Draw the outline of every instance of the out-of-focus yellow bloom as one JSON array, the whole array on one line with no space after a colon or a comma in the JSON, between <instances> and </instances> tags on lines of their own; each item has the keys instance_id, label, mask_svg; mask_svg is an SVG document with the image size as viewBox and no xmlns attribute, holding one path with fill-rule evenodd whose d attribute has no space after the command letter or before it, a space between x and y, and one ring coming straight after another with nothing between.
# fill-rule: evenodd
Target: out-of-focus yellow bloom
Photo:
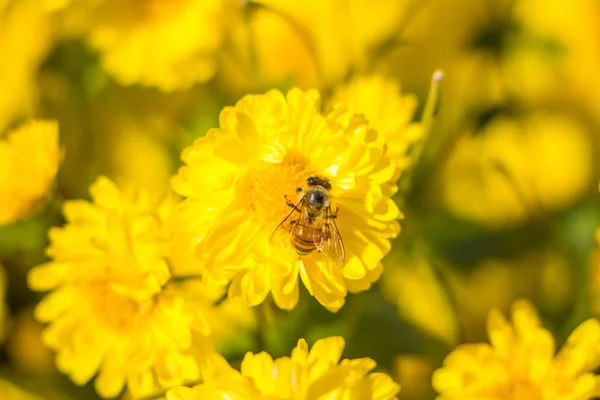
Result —
<instances>
[{"instance_id":1,"label":"out-of-focus yellow bloom","mask_svg":"<svg viewBox=\"0 0 600 400\"><path fill-rule=\"evenodd\" d=\"M461 328L462 335L465 341L479 341L485 338L485 322L490 309L495 308L502 310L508 310L513 302L520 298L534 298L539 299L546 312L555 312L569 304L569 288L571 284L571 277L560 272L569 269L569 263L563 256L554 251L536 251L526 253L515 258L488 258L476 265L474 270L468 274L461 271L448 268L442 269L444 280L447 284L447 289L455 304L456 316ZM554 279L562 279L561 286L557 288ZM547 298L554 295L552 299Z\"/></svg>"},{"instance_id":2,"label":"out-of-focus yellow bloom","mask_svg":"<svg viewBox=\"0 0 600 400\"><path fill-rule=\"evenodd\" d=\"M399 82L381 75L374 75L370 76L359 76L336 90L330 104L343 103L353 112L357 114L363 114L369 121L370 125L381 134L381 139L385 141L388 150L388 154L399 166L404 167L408 165L410 161L407 157L407 151L410 145L420 138L423 134L421 124L411 123L417 106L417 98L413 95L403 95Z\"/></svg>"},{"instance_id":3,"label":"out-of-focus yellow bloom","mask_svg":"<svg viewBox=\"0 0 600 400\"><path fill-rule=\"evenodd\" d=\"M292 27L294 34L290 33L296 42L298 34L313 55L321 82L318 88L341 82L352 71L364 71L372 60L370 56L376 52L378 46L395 35L409 2L390 0L379 1L375 7L372 2L364 0L352 0L348 1L332 0L323 1L313 0L300 2L291 1L253 0L281 14ZM273 46L277 46L281 41L275 41Z\"/></svg>"},{"instance_id":4,"label":"out-of-focus yellow bloom","mask_svg":"<svg viewBox=\"0 0 600 400\"><path fill-rule=\"evenodd\" d=\"M20 118L31 116L37 101L36 75L37 69L42 62L52 42L53 36L51 22L48 14L44 12L43 8L38 0L10 0L0 5L0 135L14 122Z\"/></svg>"},{"instance_id":5,"label":"out-of-focus yellow bloom","mask_svg":"<svg viewBox=\"0 0 600 400\"><path fill-rule=\"evenodd\" d=\"M106 135L112 150L108 157L109 168L114 171L115 181L119 184L132 183L144 188L151 193L160 193L168 186L174 162L169 156L167 147L157 139L141 131L134 125L125 125L115 134Z\"/></svg>"},{"instance_id":6,"label":"out-of-focus yellow bloom","mask_svg":"<svg viewBox=\"0 0 600 400\"><path fill-rule=\"evenodd\" d=\"M600 391L597 386L598 377L591 372L600 365L600 323L595 319L586 320L571 334L563 348L555 356L555 343L551 333L542 327L533 306L525 301L518 301L513 305L511 325L498 310L491 310L488 319L488 332L491 344L484 343L466 344L459 347L447 356L443 367L435 372L433 378L433 386L440 394L438 400L462 400L489 399L500 400L515 399L564 400L587 400L600 395Z\"/></svg>"},{"instance_id":7,"label":"out-of-focus yellow bloom","mask_svg":"<svg viewBox=\"0 0 600 400\"><path fill-rule=\"evenodd\" d=\"M396 382L398 382L402 388L402 399L429 399L434 398L435 394L431 385L431 378L435 368L433 361L426 358L426 356L410 354L397 356L394 360L394 375Z\"/></svg>"},{"instance_id":8,"label":"out-of-focus yellow bloom","mask_svg":"<svg viewBox=\"0 0 600 400\"><path fill-rule=\"evenodd\" d=\"M241 296L248 305L260 304L270 292L279 307L292 309L298 301L298 275L312 295L328 309L337 310L343 305L347 291L356 292L366 290L379 276L382 269L380 261L390 248L389 239L399 233L399 210L390 197L397 188L392 180L396 167L387 156L376 132L368 128L365 119L338 108L326 116L321 115L318 92L293 89L286 96L275 90L259 95L246 96L233 107L224 108L220 117L220 129L214 129L183 152L182 158L186 164L172 182L176 191L186 197L182 210L186 219L201 238L196 254L206 263L206 279L226 285L231 281L230 296ZM336 221L346 249L345 264L340 267L317 251L301 257L291 248L270 244L269 237L290 212L285 199L296 199L296 188L303 187L307 178L315 175L323 176L331 181L332 210L340 209Z\"/></svg>"},{"instance_id":9,"label":"out-of-focus yellow bloom","mask_svg":"<svg viewBox=\"0 0 600 400\"><path fill-rule=\"evenodd\" d=\"M54 364L54 357L51 350L45 346L42 340L42 334L43 326L34 318L32 308L15 315L12 322L10 334L7 338L6 345L7 351L10 357L11 363L16 371L27 375L48 376L56 371Z\"/></svg>"},{"instance_id":10,"label":"out-of-focus yellow bloom","mask_svg":"<svg viewBox=\"0 0 600 400\"><path fill-rule=\"evenodd\" d=\"M167 400L190 400L235 398L241 400L315 400L338 399L387 400L395 399L400 388L390 377L383 373L369 373L377 365L369 358L340 360L345 341L340 336L317 340L310 350L304 340L300 339L297 346L292 352L291 357L282 357L275 360L265 352L257 354L247 353L241 365L241 374L231 369L220 371L203 384L190 388L178 388L170 390L167 394Z\"/></svg>"},{"instance_id":11,"label":"out-of-focus yellow bloom","mask_svg":"<svg viewBox=\"0 0 600 400\"><path fill-rule=\"evenodd\" d=\"M504 226L516 224L537 213L549 212L567 206L584 193L590 183L592 158L589 137L582 125L568 116L536 113L522 120L501 117L494 120L482 131L475 134L462 135L443 173L443 194L445 201L452 211L462 217L492 226ZM557 166L568 166L568 168L557 168Z\"/></svg>"},{"instance_id":12,"label":"out-of-focus yellow bloom","mask_svg":"<svg viewBox=\"0 0 600 400\"><path fill-rule=\"evenodd\" d=\"M582 103L594 111L596 116L600 116L597 75L600 64L600 6L595 0L583 0L576 2L533 0L520 0L514 3L513 18L522 28L524 36L518 49L507 58L507 82L516 93L523 93L524 97L539 102L557 101Z\"/></svg>"},{"instance_id":13,"label":"out-of-focus yellow bloom","mask_svg":"<svg viewBox=\"0 0 600 400\"><path fill-rule=\"evenodd\" d=\"M219 66L219 76L222 87L236 97L244 94L261 91L274 87L285 87L291 84L303 88L314 88L319 86L321 80L318 75L317 66L309 45L301 34L290 21L279 13L267 8L261 7L250 10L245 17L246 23L234 25L231 42L231 46L226 47L221 56L221 62Z\"/></svg>"},{"instance_id":14,"label":"out-of-focus yellow bloom","mask_svg":"<svg viewBox=\"0 0 600 400\"><path fill-rule=\"evenodd\" d=\"M447 294L428 261L424 256L403 256L399 257L393 253L386 261L386 267L381 281L383 293L393 304L397 305L400 317L417 326L429 334L444 341L450 345L455 345L458 339L458 323L453 307Z\"/></svg>"},{"instance_id":15,"label":"out-of-focus yellow bloom","mask_svg":"<svg viewBox=\"0 0 600 400\"><path fill-rule=\"evenodd\" d=\"M14 385L8 381L0 378L0 398L4 399L17 400L42 400L42 398L32 394Z\"/></svg>"},{"instance_id":16,"label":"out-of-focus yellow bloom","mask_svg":"<svg viewBox=\"0 0 600 400\"><path fill-rule=\"evenodd\" d=\"M386 68L393 76L398 78L420 97L425 97L431 72L435 69L442 69L449 78L444 83L444 100L440 115L440 122L435 131L443 131L455 125L446 126L449 122L455 123L457 118L473 110L471 107L485 107L503 98L502 80L497 67L498 57L491 51L487 51L475 46L479 34L483 35L488 31L496 33L495 28L502 29L503 16L509 2L502 0L490 4L487 0L475 0L468 2L458 2L451 0L430 0L426 2L415 2L415 12L409 15L407 23L397 46L389 52L383 62L387 64Z\"/></svg>"},{"instance_id":17,"label":"out-of-focus yellow bloom","mask_svg":"<svg viewBox=\"0 0 600 400\"><path fill-rule=\"evenodd\" d=\"M36 290L53 290L35 309L37 320L50 323L43 335L44 342L58 352L57 363L59 369L70 376L76 384L85 384L98 372L95 384L98 393L104 397L116 397L126 385L135 397L146 396L161 388L177 385L200 378L199 364L203 362L202 356L212 354L210 322L204 311L213 307L212 299L204 297L201 287L195 286L193 295L186 292L186 287L168 283L170 276L172 226L169 220L173 207L170 199L158 204L150 200L145 192L121 192L109 179L100 177L90 188L93 202L78 200L66 202L64 208L67 226L50 230L51 244L46 253L54 260L34 268L29 274L29 285Z\"/></svg>"},{"instance_id":18,"label":"out-of-focus yellow bloom","mask_svg":"<svg viewBox=\"0 0 600 400\"><path fill-rule=\"evenodd\" d=\"M120 87L116 85L109 85L95 100L92 106L95 112L93 117L94 133L102 145L94 154L103 165L107 175L119 186L126 184L144 189L152 195L157 196L162 195L177 167L176 161L172 155L172 148L176 142L185 132L178 121L186 117L191 105L203 100L193 95L196 91L175 92L167 94L137 87ZM71 159L72 165L78 161Z\"/></svg>"},{"instance_id":19,"label":"out-of-focus yellow bloom","mask_svg":"<svg viewBox=\"0 0 600 400\"><path fill-rule=\"evenodd\" d=\"M141 1L137 0L103 0L93 5L84 5L88 8L82 19L86 19L89 25L85 30L86 39L90 46L99 51L104 68L122 84L127 85L137 84L155 87L165 91L187 88L196 83L208 81L216 71L216 53L223 43L227 24L239 12L242 2L230 0L178 0L174 1L152 0ZM74 10L62 10L69 18L73 13L83 14L79 11L83 5L76 1L71 6Z\"/></svg>"},{"instance_id":20,"label":"out-of-focus yellow bloom","mask_svg":"<svg viewBox=\"0 0 600 400\"><path fill-rule=\"evenodd\" d=\"M61 157L58 140L58 124L54 121L37 120L27 123L8 133L6 138L0 138L0 225L11 223L28 215L39 201L44 198L52 185L60 163Z\"/></svg>"}]
</instances>

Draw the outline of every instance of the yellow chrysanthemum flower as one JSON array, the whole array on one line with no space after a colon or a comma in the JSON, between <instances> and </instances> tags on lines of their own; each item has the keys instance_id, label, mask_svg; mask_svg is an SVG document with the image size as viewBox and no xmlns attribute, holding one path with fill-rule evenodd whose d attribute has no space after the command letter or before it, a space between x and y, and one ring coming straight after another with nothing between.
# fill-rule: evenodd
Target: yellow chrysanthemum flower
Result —
<instances>
[{"instance_id":1,"label":"yellow chrysanthemum flower","mask_svg":"<svg viewBox=\"0 0 600 400\"><path fill-rule=\"evenodd\" d=\"M340 82L352 71L364 71L373 61L373 55L384 42L396 36L410 3L406 1L388 0L378 1L376 8L369 0L306 0L302 2L270 0L251 0L273 10L283 16L292 29L287 31L281 30L280 33L301 52L305 51L305 46L311 51L314 65L306 65L306 70L301 71L285 67L285 63L275 57L270 60L266 57L276 48L280 46L281 36L270 43L262 43L257 50L257 58L262 66L278 69L277 64L281 65L298 79L293 81L298 84L308 78L307 69L311 74L315 63L320 80L319 87L323 88ZM298 45L298 39L305 43L303 47Z\"/></svg>"},{"instance_id":2,"label":"yellow chrysanthemum flower","mask_svg":"<svg viewBox=\"0 0 600 400\"><path fill-rule=\"evenodd\" d=\"M0 3L0 134L14 122L21 118L31 116L37 102L38 94L38 88L36 82L37 69L44 59L53 41L53 36L51 19L38 0L6 0ZM35 30L30 28L35 25Z\"/></svg>"},{"instance_id":3,"label":"yellow chrysanthemum flower","mask_svg":"<svg viewBox=\"0 0 600 400\"><path fill-rule=\"evenodd\" d=\"M67 226L50 230L51 244L46 253L54 260L34 268L29 275L29 285L35 290L54 290L36 307L36 319L51 323L44 332L43 341L58 352L57 363L59 369L70 376L76 384L85 384L98 372L95 387L102 397L116 397L126 385L135 397L147 396L160 389L199 379L204 355L212 354L211 319L220 316L213 312L213 299L196 284L189 282L184 285L168 283L171 276L170 263L176 264L185 258L172 253L183 245L170 241L176 237L170 217L173 205L170 200L156 204L143 192L123 193L109 179L100 177L90 188L93 202L78 200L66 202L64 208Z\"/></svg>"},{"instance_id":4,"label":"yellow chrysanthemum flower","mask_svg":"<svg viewBox=\"0 0 600 400\"><path fill-rule=\"evenodd\" d=\"M241 364L241 374L234 370L226 368L215 373L204 383L191 388L183 387L170 390L167 394L167 400L209 400L213 399L266 400L319 400L334 399L389 400L394 399L400 388L389 376L383 373L369 373L377 365L369 358L340 360L345 341L340 336L317 340L309 351L306 341L300 338L297 346L292 352L291 357L282 357L274 360L269 354L263 352L258 354L247 353Z\"/></svg>"},{"instance_id":5,"label":"yellow chrysanthemum flower","mask_svg":"<svg viewBox=\"0 0 600 400\"><path fill-rule=\"evenodd\" d=\"M411 123L417 106L417 98L413 95L403 95L399 82L381 75L374 75L370 76L359 76L336 90L330 104L343 103L354 113L363 114L369 121L370 125L380 133L382 140L386 141L389 156L400 166L408 165L407 151L410 145L420 138L423 133L422 125L417 123Z\"/></svg>"},{"instance_id":6,"label":"yellow chrysanthemum flower","mask_svg":"<svg viewBox=\"0 0 600 400\"><path fill-rule=\"evenodd\" d=\"M12 131L4 138L0 138L0 225L11 223L28 215L37 203L45 197L53 182L60 163L61 157L58 140L58 124L54 121L39 120L27 123Z\"/></svg>"},{"instance_id":7,"label":"yellow chrysanthemum flower","mask_svg":"<svg viewBox=\"0 0 600 400\"><path fill-rule=\"evenodd\" d=\"M437 400L473 400L477 399L504 400L512 399L545 400L586 400L599 395L598 376L591 372L600 365L600 322L595 319L586 320L571 334L563 348L555 356L555 342L550 332L541 327L539 319L533 307L527 301L519 301L514 304L512 311L512 326L498 310L493 310L488 316L488 331L492 345L482 343L461 345L445 359L443 368L436 371L433 377L434 388L440 393Z\"/></svg>"},{"instance_id":8,"label":"yellow chrysanthemum flower","mask_svg":"<svg viewBox=\"0 0 600 400\"><path fill-rule=\"evenodd\" d=\"M241 295L247 305L257 305L271 292L278 307L293 309L298 299L298 276L312 295L328 309L337 310L343 305L347 291L356 292L366 290L379 276L382 269L380 261L390 248L389 239L399 234L399 210L390 197L395 192L395 165L387 156L377 133L369 129L365 119L338 108L325 116L320 113L318 92L293 89L285 96L275 89L263 95L247 95L234 106L225 108L220 115L220 128L212 130L184 151L182 157L186 164L172 182L176 191L187 198L183 204L182 213L202 238L197 247L197 254L206 264L206 279L226 285L231 282L230 295L234 297ZM345 247L345 262L340 266L316 250L308 255L300 256L289 246L269 242L277 226L293 211L286 203L286 199L298 201L296 189L304 186L307 178L318 175L330 181L331 209L339 211L335 220Z\"/></svg>"},{"instance_id":9,"label":"yellow chrysanthemum flower","mask_svg":"<svg viewBox=\"0 0 600 400\"><path fill-rule=\"evenodd\" d=\"M569 116L556 113L538 112L519 119L504 117L493 119L480 133L467 132L460 137L443 173L442 197L450 209L459 216L494 227L515 225L536 214L548 212L566 207L583 195L589 186L592 175L592 155L590 137L582 123ZM569 165L569 168L556 169L556 165Z\"/></svg>"},{"instance_id":10,"label":"yellow chrysanthemum flower","mask_svg":"<svg viewBox=\"0 0 600 400\"><path fill-rule=\"evenodd\" d=\"M69 25L85 25L70 20L74 19L86 21L88 25L85 29L86 39L90 46L99 51L104 68L122 84L127 85L137 84L155 87L165 91L187 88L196 83L208 81L216 71L216 52L223 44L227 22L239 12L242 2L230 0L179 0L175 1L153 0L138 1L102 0L92 4L81 4L77 1L71 1L68 9L61 11Z\"/></svg>"}]
</instances>

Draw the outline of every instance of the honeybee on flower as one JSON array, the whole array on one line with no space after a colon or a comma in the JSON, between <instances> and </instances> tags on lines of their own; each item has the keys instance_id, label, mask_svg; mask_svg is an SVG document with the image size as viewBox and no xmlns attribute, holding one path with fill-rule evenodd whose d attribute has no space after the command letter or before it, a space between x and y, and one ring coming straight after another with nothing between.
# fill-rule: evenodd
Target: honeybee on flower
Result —
<instances>
[{"instance_id":1,"label":"honeybee on flower","mask_svg":"<svg viewBox=\"0 0 600 400\"><path fill-rule=\"evenodd\" d=\"M328 179L314 175L306 180L306 189L297 188L297 192L301 195L297 205L288 200L287 205L293 209L276 229L271 238L271 243L278 243L285 246L291 245L299 255L306 255L316 250L320 251L333 262L339 265L343 264L345 257L343 242L335 221L338 209L333 213L331 209L331 185Z\"/></svg>"},{"instance_id":2,"label":"honeybee on flower","mask_svg":"<svg viewBox=\"0 0 600 400\"><path fill-rule=\"evenodd\" d=\"M292 89L286 95L274 89L264 94L244 96L234 107L227 107L221 112L220 127L211 130L182 152L184 164L172 181L175 191L184 197L180 211L196 237L202 237L196 247L196 255L206 267L203 279L229 288L229 297L241 297L247 305L259 305L270 293L279 308L292 309L298 303L300 282L326 308L335 312L342 306L348 293L366 291L382 272L381 259L391 248L389 240L400 233L399 219L403 216L391 197L396 191L396 165L388 156L377 132L369 127L366 119L340 106L328 113L322 113L319 92ZM291 210L284 200L295 194L302 195ZM274 229L276 241L283 245L272 245ZM335 213L331 209L331 199L335 200Z\"/></svg>"}]
</instances>

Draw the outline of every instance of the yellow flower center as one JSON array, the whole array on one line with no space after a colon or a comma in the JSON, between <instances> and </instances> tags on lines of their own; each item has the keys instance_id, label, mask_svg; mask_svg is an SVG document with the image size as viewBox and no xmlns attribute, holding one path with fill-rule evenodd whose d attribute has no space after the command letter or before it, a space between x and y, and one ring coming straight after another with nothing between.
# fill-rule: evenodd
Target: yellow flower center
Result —
<instances>
[{"instance_id":1,"label":"yellow flower center","mask_svg":"<svg viewBox=\"0 0 600 400\"><path fill-rule=\"evenodd\" d=\"M270 227L275 227L293 210L287 204L288 200L296 205L298 197L296 189L303 186L306 179L311 175L304 167L304 163L290 157L280 163L275 164L263 162L250 169L238 186L240 197L257 222Z\"/></svg>"},{"instance_id":2,"label":"yellow flower center","mask_svg":"<svg viewBox=\"0 0 600 400\"><path fill-rule=\"evenodd\" d=\"M154 296L141 301L114 290L115 283L108 280L99 280L90 284L87 289L87 294L91 297L92 308L96 317L100 320L101 324L111 330L117 333L128 333L134 330L145 329L143 328L154 307Z\"/></svg>"}]
</instances>

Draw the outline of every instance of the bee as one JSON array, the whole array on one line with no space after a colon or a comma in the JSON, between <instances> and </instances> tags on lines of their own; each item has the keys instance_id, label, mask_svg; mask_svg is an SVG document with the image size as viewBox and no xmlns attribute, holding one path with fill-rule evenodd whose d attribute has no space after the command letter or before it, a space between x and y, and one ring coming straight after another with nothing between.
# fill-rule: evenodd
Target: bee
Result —
<instances>
[{"instance_id":1,"label":"bee","mask_svg":"<svg viewBox=\"0 0 600 400\"><path fill-rule=\"evenodd\" d=\"M323 253L326 257L339 265L343 264L345 257L343 242L336 224L337 211L331 212L331 184L325 177L311 176L306 181L305 189L297 188L296 192L301 196L296 205L287 199L287 205L293 209L277 227L271 236L271 244L277 239L281 245L290 246L300 255L307 255L316 250Z\"/></svg>"}]
</instances>

